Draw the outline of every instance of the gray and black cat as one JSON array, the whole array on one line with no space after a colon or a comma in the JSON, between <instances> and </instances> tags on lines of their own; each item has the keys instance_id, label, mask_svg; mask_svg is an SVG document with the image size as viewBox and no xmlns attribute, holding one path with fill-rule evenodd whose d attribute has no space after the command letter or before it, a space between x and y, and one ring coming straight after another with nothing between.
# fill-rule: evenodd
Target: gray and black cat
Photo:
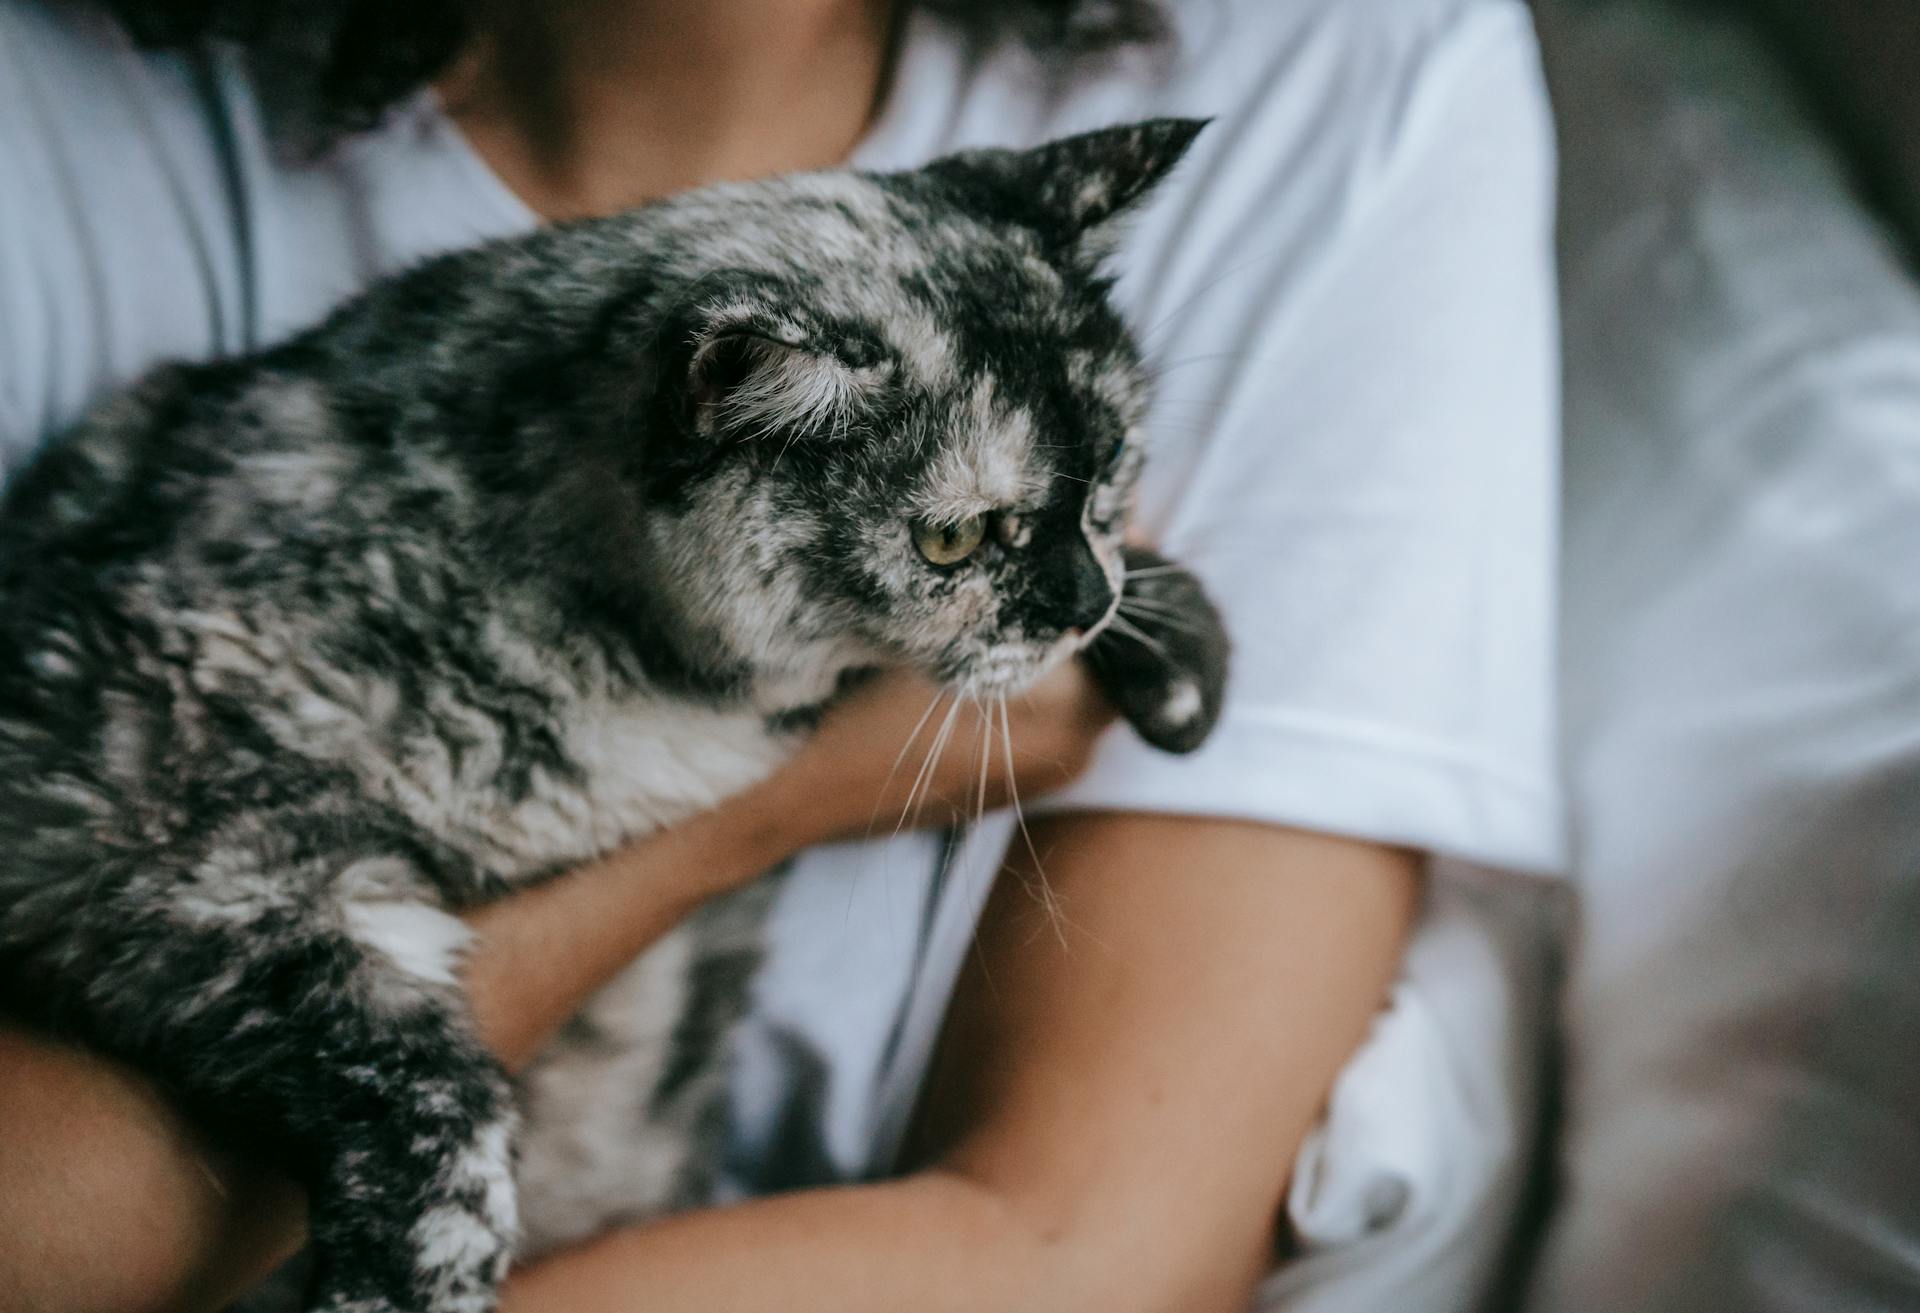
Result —
<instances>
[{"instance_id":1,"label":"gray and black cat","mask_svg":"<svg viewBox=\"0 0 1920 1313\"><path fill-rule=\"evenodd\" d=\"M974 690L1014 690L1082 648L1124 714L1150 741L1179 752L1198 746L1219 712L1227 650L1216 614L1189 578L1120 543L1147 382L1098 266L1111 222L1176 164L1200 125L1168 119L1071 138L1031 152L974 152L895 176L836 172L713 189L437 259L379 285L303 336L248 359L163 369L91 415L21 474L0 505L0 1009L143 1067L195 1115L294 1170L311 1193L314 1308L444 1313L487 1309L517 1234L537 1248L698 1197L709 1173L729 1034L756 954L762 893L719 902L650 950L528 1076L515 1196L516 1093L466 1024L456 970L468 934L452 913L707 807L773 769L852 674L901 665ZM1138 641L1109 629L1123 586L1165 619Z\"/></svg>"}]
</instances>

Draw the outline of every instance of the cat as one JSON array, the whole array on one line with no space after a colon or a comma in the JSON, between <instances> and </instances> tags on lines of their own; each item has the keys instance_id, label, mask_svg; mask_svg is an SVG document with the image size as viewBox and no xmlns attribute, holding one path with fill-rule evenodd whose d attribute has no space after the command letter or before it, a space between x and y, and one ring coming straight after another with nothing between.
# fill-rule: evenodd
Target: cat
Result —
<instances>
[{"instance_id":1,"label":"cat","mask_svg":"<svg viewBox=\"0 0 1920 1313\"><path fill-rule=\"evenodd\" d=\"M456 1313L489 1308L522 1224L532 1250L699 1199L713 1174L727 1044L756 958L766 886L715 902L647 951L528 1072L516 1194L516 1092L466 1022L457 969L469 936L455 912L673 823L774 770L849 681L896 666L979 692L1014 691L1078 652L1135 730L1172 752L1198 747L1221 711L1228 646L1218 615L1191 576L1121 539L1149 380L1102 272L1117 222L1176 165L1202 124L1158 119L1015 151L976 150L893 175L835 171L718 187L440 257L381 282L302 335L243 359L164 367L92 411L18 476L0 504L0 1009L150 1072L188 1113L295 1172L311 1200L311 1308ZM1113 625L1122 590L1144 598L1139 631Z\"/></svg>"}]
</instances>

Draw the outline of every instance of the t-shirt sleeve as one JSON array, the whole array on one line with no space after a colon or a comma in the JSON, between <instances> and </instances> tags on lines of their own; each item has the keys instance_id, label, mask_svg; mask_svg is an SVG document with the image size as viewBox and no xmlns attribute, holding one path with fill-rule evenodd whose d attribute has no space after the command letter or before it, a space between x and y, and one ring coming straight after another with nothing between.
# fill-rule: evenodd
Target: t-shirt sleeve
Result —
<instances>
[{"instance_id":1,"label":"t-shirt sleeve","mask_svg":"<svg viewBox=\"0 0 1920 1313\"><path fill-rule=\"evenodd\" d=\"M0 482L14 472L48 436L67 425L98 395L166 358L199 358L235 349L244 340L245 237L235 205L218 117L211 113L202 71L188 60L138 54L110 21L84 8L0 0Z\"/></svg>"},{"instance_id":2,"label":"t-shirt sleeve","mask_svg":"<svg viewBox=\"0 0 1920 1313\"><path fill-rule=\"evenodd\" d=\"M1551 710L1557 526L1558 352L1552 247L1553 138L1531 28L1519 5L1483 4L1392 70L1372 51L1363 95L1297 151L1262 152L1261 117L1285 91L1282 78L1249 111L1223 116L1171 198L1143 220L1138 239L1174 277L1151 271L1133 292L1150 311L1147 347L1162 367L1142 509L1143 526L1205 581L1221 607L1235 644L1230 694L1216 736L1192 758L1164 757L1121 730L1105 741L1088 776L1045 805L1241 817L1400 844L1514 870L1554 870L1562 850ZM1191 255L1213 234L1208 261Z\"/></svg>"}]
</instances>

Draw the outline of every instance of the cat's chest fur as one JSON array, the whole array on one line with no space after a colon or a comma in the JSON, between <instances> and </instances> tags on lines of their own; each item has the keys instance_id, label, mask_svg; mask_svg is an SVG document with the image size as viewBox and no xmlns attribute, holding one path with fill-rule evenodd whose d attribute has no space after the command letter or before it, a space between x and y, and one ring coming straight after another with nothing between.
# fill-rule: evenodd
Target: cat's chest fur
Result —
<instances>
[{"instance_id":1,"label":"cat's chest fur","mask_svg":"<svg viewBox=\"0 0 1920 1313\"><path fill-rule=\"evenodd\" d=\"M518 879L581 862L710 806L767 775L788 753L788 737L770 733L762 719L751 711L707 708L656 694L636 693L617 698L587 695L561 702L543 729L552 742L544 762L493 765L484 749L468 766L449 756L409 754L387 764L386 790L416 822L506 880Z\"/></svg>"},{"instance_id":2,"label":"cat's chest fur","mask_svg":"<svg viewBox=\"0 0 1920 1313\"><path fill-rule=\"evenodd\" d=\"M284 749L348 774L361 794L386 806L490 880L511 883L573 866L706 808L764 777L786 757L796 740L750 706L699 700L616 675L601 662L553 653L496 618L473 626L458 655L401 677L372 661L342 658L323 634L280 628L265 620L202 615L191 621L191 681L204 694L240 695L265 733Z\"/></svg>"}]
</instances>

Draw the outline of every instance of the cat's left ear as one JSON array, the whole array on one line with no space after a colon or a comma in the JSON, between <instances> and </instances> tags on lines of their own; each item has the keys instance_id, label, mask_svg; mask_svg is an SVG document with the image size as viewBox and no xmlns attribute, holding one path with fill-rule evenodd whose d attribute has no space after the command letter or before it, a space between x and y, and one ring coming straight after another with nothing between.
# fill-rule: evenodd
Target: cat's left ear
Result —
<instances>
[{"instance_id":1,"label":"cat's left ear","mask_svg":"<svg viewBox=\"0 0 1920 1313\"><path fill-rule=\"evenodd\" d=\"M1175 168L1210 120L1167 117L1104 129L1060 139L1026 151L978 150L950 156L931 164L926 171L987 213L1038 229L1056 245L1102 247L1108 241L1107 226L1142 200Z\"/></svg>"},{"instance_id":2,"label":"cat's left ear","mask_svg":"<svg viewBox=\"0 0 1920 1313\"><path fill-rule=\"evenodd\" d=\"M822 340L819 330L773 300L746 293L713 298L707 296L685 308L670 331L673 344L668 367L679 392L679 414L689 430L704 437L728 433L742 438L827 436L841 431L870 372Z\"/></svg>"}]
</instances>

